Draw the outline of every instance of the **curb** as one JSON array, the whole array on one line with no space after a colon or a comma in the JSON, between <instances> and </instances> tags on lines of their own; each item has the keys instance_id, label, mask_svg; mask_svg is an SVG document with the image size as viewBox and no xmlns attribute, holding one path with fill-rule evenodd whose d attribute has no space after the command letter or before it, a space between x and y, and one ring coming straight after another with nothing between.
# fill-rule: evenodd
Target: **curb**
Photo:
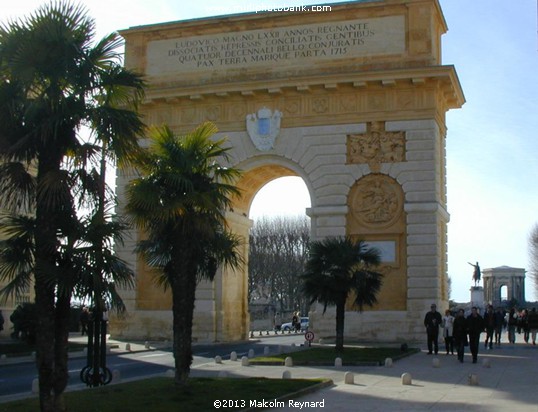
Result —
<instances>
[{"instance_id":1,"label":"curb","mask_svg":"<svg viewBox=\"0 0 538 412\"><path fill-rule=\"evenodd\" d=\"M319 366L324 367L334 367L334 362L299 361L294 361L292 366L298 366L315 367ZM343 362L342 367L347 366L372 367L371 366L384 366L384 360L379 361L369 361L347 362ZM285 366L285 360L279 361L270 361L266 362L258 361L254 358L248 362L252 365L263 366ZM393 361L397 361L420 352L422 351L418 348L409 348L408 351L392 357Z\"/></svg>"}]
</instances>

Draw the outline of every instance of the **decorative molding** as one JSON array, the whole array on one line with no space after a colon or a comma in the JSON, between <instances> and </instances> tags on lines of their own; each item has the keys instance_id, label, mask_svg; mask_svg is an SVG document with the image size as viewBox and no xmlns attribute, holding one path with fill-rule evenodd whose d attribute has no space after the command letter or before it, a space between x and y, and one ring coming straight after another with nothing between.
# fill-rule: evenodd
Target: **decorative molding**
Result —
<instances>
[{"instance_id":1,"label":"decorative molding","mask_svg":"<svg viewBox=\"0 0 538 412\"><path fill-rule=\"evenodd\" d=\"M351 164L360 164L367 163L373 172L379 172L382 163L393 163L405 161L405 132L386 132L384 122L370 122L367 126L367 132L362 134L352 135L348 135L347 142L347 162Z\"/></svg>"}]
</instances>

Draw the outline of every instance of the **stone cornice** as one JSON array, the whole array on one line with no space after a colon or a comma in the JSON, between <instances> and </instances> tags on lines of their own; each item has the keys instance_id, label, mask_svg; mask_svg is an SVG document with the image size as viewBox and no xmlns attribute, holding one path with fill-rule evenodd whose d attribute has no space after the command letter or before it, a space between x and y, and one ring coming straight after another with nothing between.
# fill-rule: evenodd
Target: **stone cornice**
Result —
<instances>
[{"instance_id":1,"label":"stone cornice","mask_svg":"<svg viewBox=\"0 0 538 412\"><path fill-rule=\"evenodd\" d=\"M349 85L365 91L373 87L384 87L393 88L402 85L417 87L422 87L435 83L444 97L447 109L458 108L464 104L465 99L455 68L451 65L408 69L371 71L362 73L321 75L286 79L264 79L238 83L234 82L226 83L180 87L171 85L150 87L147 91L145 105L160 102L174 103L180 99L188 99L194 101L202 100L206 97L215 97L226 98L232 95L240 95L244 97L254 96L258 94L273 95L282 95L289 91L308 93L314 88L322 88L327 91L337 90L340 85Z\"/></svg>"}]
</instances>

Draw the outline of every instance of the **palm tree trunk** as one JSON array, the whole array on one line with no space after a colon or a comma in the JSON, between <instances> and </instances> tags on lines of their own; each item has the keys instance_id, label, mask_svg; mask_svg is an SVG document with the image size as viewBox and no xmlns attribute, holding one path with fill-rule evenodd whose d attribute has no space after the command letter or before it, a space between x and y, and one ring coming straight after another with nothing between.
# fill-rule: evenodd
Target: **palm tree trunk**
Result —
<instances>
[{"instance_id":1,"label":"palm tree trunk","mask_svg":"<svg viewBox=\"0 0 538 412\"><path fill-rule=\"evenodd\" d=\"M192 335L193 317L195 302L196 278L196 273L188 274L184 274L174 281L172 288L173 300L173 323L175 372L175 385L182 387L186 387L192 361Z\"/></svg>"},{"instance_id":2,"label":"palm tree trunk","mask_svg":"<svg viewBox=\"0 0 538 412\"><path fill-rule=\"evenodd\" d=\"M35 289L36 295L35 300L37 309L36 344L36 359L38 372L40 408L42 412L54 412L52 392L54 369L54 289L49 282L44 282L43 275L36 276ZM38 264L36 259L36 268L37 270Z\"/></svg>"},{"instance_id":3,"label":"palm tree trunk","mask_svg":"<svg viewBox=\"0 0 538 412\"><path fill-rule=\"evenodd\" d=\"M335 351L343 351L344 347L344 327L345 307L346 295L344 298L340 300L336 306L336 342Z\"/></svg>"},{"instance_id":4,"label":"palm tree trunk","mask_svg":"<svg viewBox=\"0 0 538 412\"><path fill-rule=\"evenodd\" d=\"M54 311L55 295L55 286L56 280L51 277L51 272L56 265L56 227L55 210L49 205L45 194L41 193L42 183L47 177L48 173L58 169L61 158L55 160L54 155L46 155L39 159L37 179L38 184L37 191L35 245L36 249L35 268L35 301L38 314L36 332L37 365L39 381L39 388L40 408L42 412L53 412L54 408L52 395L54 374L54 355L55 323Z\"/></svg>"},{"instance_id":5,"label":"palm tree trunk","mask_svg":"<svg viewBox=\"0 0 538 412\"><path fill-rule=\"evenodd\" d=\"M55 411L61 412L66 410L65 402L63 394L68 382L68 340L69 332L70 310L70 296L63 295L58 297L56 307L56 311L55 322L56 320L54 355L55 363L53 387L54 395L54 403Z\"/></svg>"}]
</instances>

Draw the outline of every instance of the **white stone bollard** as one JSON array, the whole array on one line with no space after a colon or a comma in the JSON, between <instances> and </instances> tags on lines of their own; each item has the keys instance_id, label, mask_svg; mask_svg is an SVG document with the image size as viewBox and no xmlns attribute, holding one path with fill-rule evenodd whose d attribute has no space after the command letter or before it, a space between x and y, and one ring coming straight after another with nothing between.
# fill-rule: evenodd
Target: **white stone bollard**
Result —
<instances>
[{"instance_id":1,"label":"white stone bollard","mask_svg":"<svg viewBox=\"0 0 538 412\"><path fill-rule=\"evenodd\" d=\"M39 379L35 378L37 379L33 379L32 384L32 386L31 390L33 394L39 393Z\"/></svg>"},{"instance_id":2,"label":"white stone bollard","mask_svg":"<svg viewBox=\"0 0 538 412\"><path fill-rule=\"evenodd\" d=\"M440 366L440 362L439 358L433 358L432 361L432 367L437 368L441 367Z\"/></svg>"},{"instance_id":3,"label":"white stone bollard","mask_svg":"<svg viewBox=\"0 0 538 412\"><path fill-rule=\"evenodd\" d=\"M112 371L112 381L113 383L117 383L121 382L121 372L118 370L116 369Z\"/></svg>"},{"instance_id":4,"label":"white stone bollard","mask_svg":"<svg viewBox=\"0 0 538 412\"><path fill-rule=\"evenodd\" d=\"M129 352L131 352L131 347L130 343L127 343L125 346L125 350Z\"/></svg>"},{"instance_id":5,"label":"white stone bollard","mask_svg":"<svg viewBox=\"0 0 538 412\"><path fill-rule=\"evenodd\" d=\"M269 355L270 351L270 347L269 346L265 346L264 349L264 355Z\"/></svg>"},{"instance_id":6,"label":"white stone bollard","mask_svg":"<svg viewBox=\"0 0 538 412\"><path fill-rule=\"evenodd\" d=\"M145 349L149 349L150 347L149 341L145 341L145 344L144 345Z\"/></svg>"},{"instance_id":7,"label":"white stone bollard","mask_svg":"<svg viewBox=\"0 0 538 412\"><path fill-rule=\"evenodd\" d=\"M248 354L248 358L253 358L254 356L254 349L249 349Z\"/></svg>"},{"instance_id":8,"label":"white stone bollard","mask_svg":"<svg viewBox=\"0 0 538 412\"><path fill-rule=\"evenodd\" d=\"M285 366L287 367L291 367L293 366L293 362L292 357L286 357L285 360Z\"/></svg>"},{"instance_id":9,"label":"white stone bollard","mask_svg":"<svg viewBox=\"0 0 538 412\"><path fill-rule=\"evenodd\" d=\"M344 376L344 380L345 384L354 384L354 374L351 372L346 372Z\"/></svg>"},{"instance_id":10,"label":"white stone bollard","mask_svg":"<svg viewBox=\"0 0 538 412\"><path fill-rule=\"evenodd\" d=\"M174 378L175 376L175 371L172 369L168 369L165 373L165 377L170 378Z\"/></svg>"},{"instance_id":11,"label":"white stone bollard","mask_svg":"<svg viewBox=\"0 0 538 412\"><path fill-rule=\"evenodd\" d=\"M233 361L237 361L238 357L236 352L234 351L232 351L230 355L230 360Z\"/></svg>"},{"instance_id":12,"label":"white stone bollard","mask_svg":"<svg viewBox=\"0 0 538 412\"><path fill-rule=\"evenodd\" d=\"M219 355L215 356L215 363L220 364L222 364L222 360L221 356L217 356Z\"/></svg>"},{"instance_id":13,"label":"white stone bollard","mask_svg":"<svg viewBox=\"0 0 538 412\"><path fill-rule=\"evenodd\" d=\"M282 379L291 379L291 372L286 370L282 374Z\"/></svg>"},{"instance_id":14,"label":"white stone bollard","mask_svg":"<svg viewBox=\"0 0 538 412\"><path fill-rule=\"evenodd\" d=\"M335 357L334 366L337 367L342 367L342 358L338 357L336 359Z\"/></svg>"},{"instance_id":15,"label":"white stone bollard","mask_svg":"<svg viewBox=\"0 0 538 412\"><path fill-rule=\"evenodd\" d=\"M291 345L292 349L295 349L296 345L297 344L293 343Z\"/></svg>"},{"instance_id":16,"label":"white stone bollard","mask_svg":"<svg viewBox=\"0 0 538 412\"><path fill-rule=\"evenodd\" d=\"M410 373L403 373L401 376L402 385L412 385L412 377Z\"/></svg>"},{"instance_id":17,"label":"white stone bollard","mask_svg":"<svg viewBox=\"0 0 538 412\"><path fill-rule=\"evenodd\" d=\"M482 360L482 366L485 368L490 368L491 366L490 360L486 358Z\"/></svg>"},{"instance_id":18,"label":"white stone bollard","mask_svg":"<svg viewBox=\"0 0 538 412\"><path fill-rule=\"evenodd\" d=\"M393 362L392 358L386 358L384 364L385 367L389 368L393 366Z\"/></svg>"},{"instance_id":19,"label":"white stone bollard","mask_svg":"<svg viewBox=\"0 0 538 412\"><path fill-rule=\"evenodd\" d=\"M474 386L478 386L479 382L478 379L478 375L474 374L469 374L468 381L469 385Z\"/></svg>"},{"instance_id":20,"label":"white stone bollard","mask_svg":"<svg viewBox=\"0 0 538 412\"><path fill-rule=\"evenodd\" d=\"M323 344L323 339L321 338L319 338L318 341L319 344Z\"/></svg>"},{"instance_id":21,"label":"white stone bollard","mask_svg":"<svg viewBox=\"0 0 538 412\"><path fill-rule=\"evenodd\" d=\"M243 356L241 359L241 366L249 366L249 358L247 356Z\"/></svg>"},{"instance_id":22,"label":"white stone bollard","mask_svg":"<svg viewBox=\"0 0 538 412\"><path fill-rule=\"evenodd\" d=\"M223 378L227 378L229 375L227 371L219 371L218 376L218 377Z\"/></svg>"}]
</instances>

